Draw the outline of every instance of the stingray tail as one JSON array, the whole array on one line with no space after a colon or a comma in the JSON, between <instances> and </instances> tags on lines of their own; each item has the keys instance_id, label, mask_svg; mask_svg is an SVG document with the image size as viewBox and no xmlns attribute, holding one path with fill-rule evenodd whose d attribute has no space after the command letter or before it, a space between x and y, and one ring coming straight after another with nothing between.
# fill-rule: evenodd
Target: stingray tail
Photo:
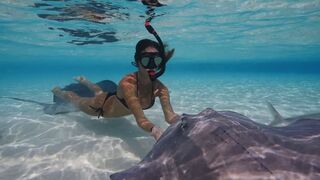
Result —
<instances>
[{"instance_id":1,"label":"stingray tail","mask_svg":"<svg viewBox=\"0 0 320 180\"><path fill-rule=\"evenodd\" d=\"M267 105L269 110L273 117L273 119L269 124L269 126L275 126L285 122L283 117L280 114L270 102L267 102Z\"/></svg>"},{"instance_id":2,"label":"stingray tail","mask_svg":"<svg viewBox=\"0 0 320 180\"><path fill-rule=\"evenodd\" d=\"M78 111L78 109L71 104L69 103L59 103L51 104L39 102L34 100L18 98L14 97L10 97L2 96L1 98L11 99L14 100L24 102L31 103L42 106L43 108L44 113L52 115L58 114L62 114L72 112Z\"/></svg>"}]
</instances>

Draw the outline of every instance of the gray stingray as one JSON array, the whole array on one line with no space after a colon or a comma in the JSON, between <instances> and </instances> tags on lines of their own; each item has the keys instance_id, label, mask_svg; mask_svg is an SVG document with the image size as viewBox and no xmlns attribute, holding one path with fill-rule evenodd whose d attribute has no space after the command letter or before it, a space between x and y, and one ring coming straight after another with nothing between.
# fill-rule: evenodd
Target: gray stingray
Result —
<instances>
[{"instance_id":1,"label":"gray stingray","mask_svg":"<svg viewBox=\"0 0 320 180\"><path fill-rule=\"evenodd\" d=\"M303 115L293 117L285 118L280 114L270 102L267 102L268 107L273 117L273 119L269 124L269 126L276 126L285 125L298 121L300 119L320 119L320 113L305 114Z\"/></svg>"},{"instance_id":2,"label":"gray stingray","mask_svg":"<svg viewBox=\"0 0 320 180\"><path fill-rule=\"evenodd\" d=\"M44 113L52 115L72 112L79 111L78 109L71 104L55 96L53 96L53 102L55 103L46 103L40 102L33 100L14 97L0 97L2 98L6 98L24 102L32 103L38 105L42 106L43 108ZM85 86L78 83L73 83L64 87L62 90L68 91L72 91L82 97L93 97L94 93L91 91ZM115 93L117 89L117 85L112 81L108 80L104 80L97 83L96 84L101 87L101 88L104 92Z\"/></svg>"},{"instance_id":3,"label":"gray stingray","mask_svg":"<svg viewBox=\"0 0 320 180\"><path fill-rule=\"evenodd\" d=\"M183 114L180 121L168 127L149 153L145 156L141 162L127 170L110 175L111 180L202 180L225 179L300 179L320 179L320 121L312 119L300 119L285 127L271 127L257 123L242 115L234 112L226 111L217 112L211 109L207 109L197 115L191 115Z\"/></svg>"}]
</instances>

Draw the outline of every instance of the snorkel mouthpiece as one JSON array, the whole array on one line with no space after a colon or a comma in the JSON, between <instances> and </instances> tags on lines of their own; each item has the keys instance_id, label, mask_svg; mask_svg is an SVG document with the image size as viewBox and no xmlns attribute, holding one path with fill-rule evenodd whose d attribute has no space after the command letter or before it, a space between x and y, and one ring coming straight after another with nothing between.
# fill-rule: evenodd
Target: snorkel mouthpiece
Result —
<instances>
[{"instance_id":1,"label":"snorkel mouthpiece","mask_svg":"<svg viewBox=\"0 0 320 180\"><path fill-rule=\"evenodd\" d=\"M163 59L163 63L162 61L160 68L160 71L156 72L149 72L149 73L151 80L155 80L156 79L160 76L165 72L166 65L167 59L166 61L164 47L163 43L161 39L155 30L151 25L150 22L151 22L151 18L147 18L145 22L145 27L149 33L154 35L154 36L157 40L159 44L160 48L160 54Z\"/></svg>"},{"instance_id":2,"label":"snorkel mouthpiece","mask_svg":"<svg viewBox=\"0 0 320 180\"><path fill-rule=\"evenodd\" d=\"M150 71L148 72L151 77L155 76L156 74L156 72L154 71Z\"/></svg>"}]
</instances>

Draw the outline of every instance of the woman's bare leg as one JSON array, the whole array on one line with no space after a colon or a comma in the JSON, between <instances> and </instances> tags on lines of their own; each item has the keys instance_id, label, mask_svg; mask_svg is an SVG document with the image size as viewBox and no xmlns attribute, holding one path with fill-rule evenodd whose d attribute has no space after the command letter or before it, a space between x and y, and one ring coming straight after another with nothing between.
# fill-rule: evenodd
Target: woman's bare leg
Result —
<instances>
[{"instance_id":1,"label":"woman's bare leg","mask_svg":"<svg viewBox=\"0 0 320 180\"><path fill-rule=\"evenodd\" d=\"M84 77L82 76L77 76L79 77L75 77L74 80L75 80L81 84L87 87L93 92L95 93L95 96L99 95L103 93L103 90L97 85L91 82Z\"/></svg>"},{"instance_id":2,"label":"woman's bare leg","mask_svg":"<svg viewBox=\"0 0 320 180\"><path fill-rule=\"evenodd\" d=\"M89 98L85 97L81 97L79 96L75 93L71 91L62 91L61 88L57 87L55 87L52 91L54 95L55 95L58 97L71 103L82 111L90 115L91 115L95 116L99 114L93 109L89 107L95 105L95 99L96 97Z\"/></svg>"}]
</instances>

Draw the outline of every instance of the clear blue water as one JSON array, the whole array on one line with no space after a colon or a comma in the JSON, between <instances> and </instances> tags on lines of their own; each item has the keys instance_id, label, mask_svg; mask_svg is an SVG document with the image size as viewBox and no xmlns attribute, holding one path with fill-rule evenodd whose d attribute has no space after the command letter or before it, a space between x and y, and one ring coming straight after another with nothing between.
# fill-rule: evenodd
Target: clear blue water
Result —
<instances>
[{"instance_id":1,"label":"clear blue water","mask_svg":"<svg viewBox=\"0 0 320 180\"><path fill-rule=\"evenodd\" d=\"M164 41L177 50L175 54L168 64L166 73L160 78L170 89L172 105L177 113L196 113L208 107L218 110L232 110L243 114L258 122L266 124L272 120L266 105L267 101L272 103L284 117L320 112L320 5L319 0L297 1L274 0L264 1L243 0L233 1L214 1L168 0L163 2L168 6L156 8L153 13L158 16L151 22ZM72 82L73 77L83 75L93 81L108 79L118 82L124 75L135 70L130 63L133 59L134 47L137 41L143 38L153 38L143 27L147 8L137 1L75 1L46 1L2 0L0 4L0 97L12 97L52 104L52 95L50 91L55 85L63 86ZM152 138L137 127L132 116L112 121L98 119L79 112L55 116L44 114L42 105L5 98L0 98L0 179L106 179L110 173L125 169L138 162L150 149L154 142ZM166 127L158 101L153 108L144 112L152 121L162 127ZM94 16L103 18L99 20L92 18Z\"/></svg>"}]
</instances>

